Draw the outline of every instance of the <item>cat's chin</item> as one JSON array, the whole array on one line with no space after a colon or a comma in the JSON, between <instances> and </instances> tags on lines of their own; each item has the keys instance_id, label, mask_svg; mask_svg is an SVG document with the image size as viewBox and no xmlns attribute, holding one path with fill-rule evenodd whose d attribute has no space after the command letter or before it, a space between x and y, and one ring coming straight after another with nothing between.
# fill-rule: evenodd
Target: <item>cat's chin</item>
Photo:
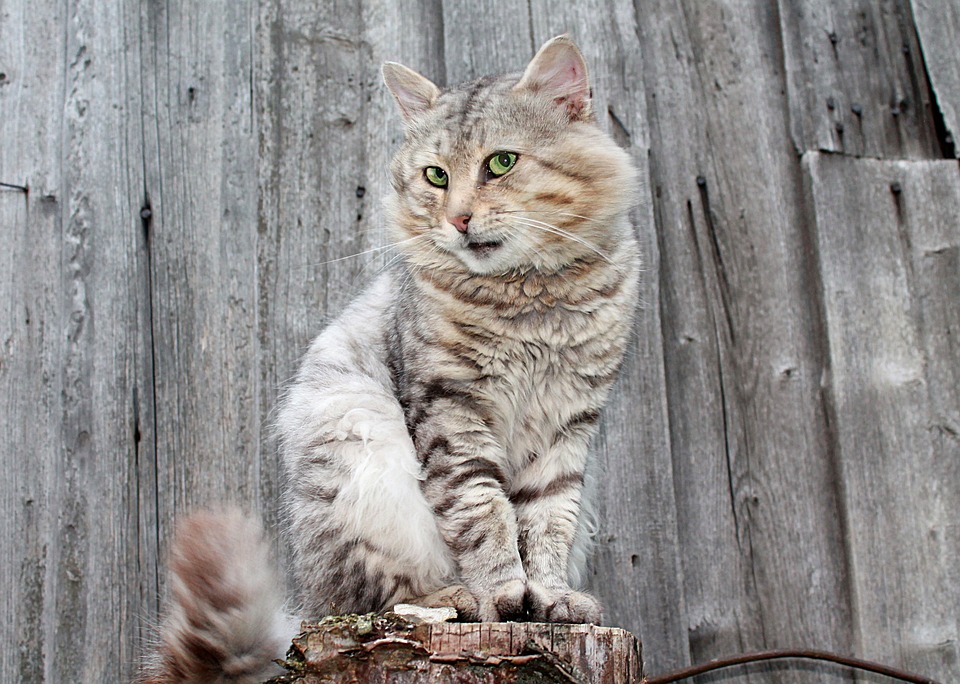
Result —
<instances>
[{"instance_id":1,"label":"cat's chin","mask_svg":"<svg viewBox=\"0 0 960 684\"><path fill-rule=\"evenodd\" d=\"M471 242L467 244L466 248L468 252L479 259L483 259L491 257L503 247L503 242L498 240L484 241Z\"/></svg>"},{"instance_id":2,"label":"cat's chin","mask_svg":"<svg viewBox=\"0 0 960 684\"><path fill-rule=\"evenodd\" d=\"M488 276L504 274L518 269L519 264L515 263L516 259L511 257L509 250L502 241L493 240L472 242L459 247L453 252L453 256L472 274Z\"/></svg>"},{"instance_id":3,"label":"cat's chin","mask_svg":"<svg viewBox=\"0 0 960 684\"><path fill-rule=\"evenodd\" d=\"M534 272L544 275L551 275L562 271L572 262L559 260L555 263L539 260L534 263L526 259L517 259L515 254L511 254L509 250L502 246L478 249L460 249L452 254L457 263L467 271L466 275L489 277L513 277Z\"/></svg>"}]
</instances>

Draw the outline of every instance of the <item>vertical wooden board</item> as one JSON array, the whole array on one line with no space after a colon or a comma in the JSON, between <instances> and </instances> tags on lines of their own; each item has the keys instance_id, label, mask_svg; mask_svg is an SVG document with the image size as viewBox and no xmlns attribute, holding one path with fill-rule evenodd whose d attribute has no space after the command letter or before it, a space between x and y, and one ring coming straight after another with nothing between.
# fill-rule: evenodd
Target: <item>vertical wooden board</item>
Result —
<instances>
[{"instance_id":1,"label":"vertical wooden board","mask_svg":"<svg viewBox=\"0 0 960 684\"><path fill-rule=\"evenodd\" d=\"M927 78L908 0L858 0L850 2L780 0L778 4L793 141L798 151L821 150L861 156L896 158L927 158L940 156Z\"/></svg>"},{"instance_id":2,"label":"vertical wooden board","mask_svg":"<svg viewBox=\"0 0 960 684\"><path fill-rule=\"evenodd\" d=\"M934 165L935 172L925 175L919 192L903 193L903 212L911 255L914 296L925 357L931 421L930 427L939 463L944 467L944 485L960 488L960 362L960 271L960 222L955 219L960 204L957 195L957 168L950 164ZM960 551L960 527L951 525L935 533L952 535L952 548ZM960 586L960 558L953 565L953 586ZM931 210L938 215L929 219Z\"/></svg>"},{"instance_id":3,"label":"vertical wooden board","mask_svg":"<svg viewBox=\"0 0 960 684\"><path fill-rule=\"evenodd\" d=\"M0 680L29 683L42 682L48 664L54 608L49 580L51 569L51 538L55 531L58 508L49 491L59 457L61 311L60 278L60 207L53 201L40 199L60 190L60 140L59 113L64 99L64 43L44 44L24 39L34 32L58 34L64 8L45 3L31 11L20 3L0 2L0 115L0 182L33 188L33 195L14 188L0 188L0 233L4 247L0 252L0 466L6 475L0 482L0 616L5 626L0 632Z\"/></svg>"},{"instance_id":4,"label":"vertical wooden board","mask_svg":"<svg viewBox=\"0 0 960 684\"><path fill-rule=\"evenodd\" d=\"M653 191L661 249L661 295L672 445L675 453L673 468L679 520L679 542L682 546L686 638L694 662L753 644L759 617L744 588L750 557L742 557L733 492L725 491L732 475L730 462L742 440L735 421L727 421L722 372L729 359L720 357L725 343L721 304L715 275L708 283L697 235L703 229L694 224L694 207L703 212L693 181L705 166L700 149L705 132L699 115L704 109L691 31L681 14L648 4L639 15L651 114ZM668 122L682 116L675 130Z\"/></svg>"},{"instance_id":5,"label":"vertical wooden board","mask_svg":"<svg viewBox=\"0 0 960 684\"><path fill-rule=\"evenodd\" d=\"M957 38L960 33L960 0L910 0L922 53L934 99L933 106L939 110L939 115L942 119L943 128L937 132L942 138L943 151L957 157L960 153L960 58L960 50L956 48Z\"/></svg>"},{"instance_id":6,"label":"vertical wooden board","mask_svg":"<svg viewBox=\"0 0 960 684\"><path fill-rule=\"evenodd\" d=\"M538 46L534 44L528 3L517 0L498 2L491 0L482 0L478 3L442 3L443 55L447 86L455 86L483 76L510 73L521 73Z\"/></svg>"},{"instance_id":7,"label":"vertical wooden board","mask_svg":"<svg viewBox=\"0 0 960 684\"><path fill-rule=\"evenodd\" d=\"M399 62L423 74L442 87L446 82L446 70L443 57L443 21L441 4L439 0L431 2L402 3L377 1L364 3L362 15L362 40L367 47L362 64L365 81L363 159L361 169L364 192L363 215L357 230L368 237L371 253L357 258L360 268L358 283L363 285L372 280L380 269L392 261L398 254L390 246L384 224L383 202L392 191L389 168L392 159L403 138L403 128L397 104L382 81L381 68L385 61Z\"/></svg>"},{"instance_id":8,"label":"vertical wooden board","mask_svg":"<svg viewBox=\"0 0 960 684\"><path fill-rule=\"evenodd\" d=\"M167 547L176 513L198 505L217 505L231 500L249 509L258 508L260 414L258 405L256 274L256 123L252 98L253 36L255 25L251 2L206 4L187 3L141 4L138 24L141 55L140 86L143 90L146 204L151 214L148 230L151 274L156 390L158 506L161 547Z\"/></svg>"},{"instance_id":9,"label":"vertical wooden board","mask_svg":"<svg viewBox=\"0 0 960 684\"><path fill-rule=\"evenodd\" d=\"M537 47L531 32L530 4L521 0L477 0L473 2L443 2L444 54L448 85L454 85L487 75L521 72Z\"/></svg>"},{"instance_id":10,"label":"vertical wooden board","mask_svg":"<svg viewBox=\"0 0 960 684\"><path fill-rule=\"evenodd\" d=\"M361 6L355 3L327 3L318 8L314 2L264 4L261 8L260 31L266 42L260 44L260 224L261 289L274 301L260 303L271 308L261 323L261 340L269 347L269 356L283 360L284 381L294 372L298 358L320 327L357 293L366 262L351 257L373 246L368 234L361 232L362 208L370 199L357 192L363 181L365 96L368 86L362 31Z\"/></svg>"},{"instance_id":11,"label":"vertical wooden board","mask_svg":"<svg viewBox=\"0 0 960 684\"><path fill-rule=\"evenodd\" d=\"M121 681L130 678L142 598L152 593L149 565L154 548L144 537L138 497L153 485L138 481L137 394L152 395L148 340L139 330L138 306L146 285L138 211L143 179L136 96L128 92L124 6L72 1L60 7L3 6L3 43L18 50L2 54L5 87L0 88L4 147L1 175L22 178L32 191L11 206L5 193L0 209L13 220L1 222L12 261L3 278L3 301L10 301L0 336L5 342L2 369L4 412L3 467L12 476L4 488L4 521L17 526L7 535L16 545L3 548L4 564L13 563L13 577L3 577L5 594L9 592L12 630L4 630L2 677L5 681ZM150 439L149 423L138 433ZM62 37L52 41L35 40L50 35Z\"/></svg>"},{"instance_id":12,"label":"vertical wooden board","mask_svg":"<svg viewBox=\"0 0 960 684\"><path fill-rule=\"evenodd\" d=\"M822 364L816 314L808 294L813 285L803 223L800 173L789 145L789 124L782 97L785 77L778 53L776 12L761 4L688 2L679 10L668 3L650 2L637 6L651 129L652 191L660 238L662 311L675 488L683 563L684 593L692 658L696 662L731 652L804 643L844 651L851 645L846 571L831 460L819 386ZM775 680L805 681L812 675L778 673Z\"/></svg>"},{"instance_id":13,"label":"vertical wooden board","mask_svg":"<svg viewBox=\"0 0 960 684\"><path fill-rule=\"evenodd\" d=\"M816 225L830 357L829 389L833 433L841 462L854 594L857 646L863 656L899 664L945 682L960 678L956 606L960 603L960 549L955 518L960 507L960 448L955 427L960 405L957 392L956 295L960 290L957 253L960 248L960 178L956 162L884 162L811 154L803 158Z\"/></svg>"},{"instance_id":14,"label":"vertical wooden board","mask_svg":"<svg viewBox=\"0 0 960 684\"><path fill-rule=\"evenodd\" d=\"M685 623L665 392L658 281L659 259L650 192L649 142L641 45L637 37L637 14L632 2L588 3L535 2L531 4L532 31L536 46L561 33L569 32L578 42L589 64L597 121L633 154L639 169L638 206L634 216L644 261L636 336L614 396L604 415L597 453L601 468L599 485L601 517L598 545L589 586L605 604L605 623L630 629L642 638L650 667L658 671L688 663Z\"/></svg>"}]
</instances>

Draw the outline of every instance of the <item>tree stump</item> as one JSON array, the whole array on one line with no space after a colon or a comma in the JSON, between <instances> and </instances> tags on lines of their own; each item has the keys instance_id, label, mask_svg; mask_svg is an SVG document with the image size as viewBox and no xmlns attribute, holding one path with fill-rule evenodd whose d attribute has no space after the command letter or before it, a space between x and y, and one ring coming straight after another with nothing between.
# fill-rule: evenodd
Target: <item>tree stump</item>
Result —
<instances>
[{"instance_id":1,"label":"tree stump","mask_svg":"<svg viewBox=\"0 0 960 684\"><path fill-rule=\"evenodd\" d=\"M317 624L304 624L302 633L294 639L286 661L282 662L288 673L270 680L271 684L318 684L322 682L384 682L399 683L428 681L473 683L518 682L543 682L624 684L642 682L641 644L632 634L622 629L587 625L524 623L460 623L414 624L392 613L328 618Z\"/></svg>"}]
</instances>

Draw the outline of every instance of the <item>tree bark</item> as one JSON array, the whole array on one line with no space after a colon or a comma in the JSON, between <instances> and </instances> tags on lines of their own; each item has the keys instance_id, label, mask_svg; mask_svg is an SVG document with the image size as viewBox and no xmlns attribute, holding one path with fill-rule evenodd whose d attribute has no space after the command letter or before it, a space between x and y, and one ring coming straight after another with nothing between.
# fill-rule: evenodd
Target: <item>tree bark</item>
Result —
<instances>
[{"instance_id":1,"label":"tree bark","mask_svg":"<svg viewBox=\"0 0 960 684\"><path fill-rule=\"evenodd\" d=\"M468 683L521 682L565 682L617 684L643 681L641 644L632 634L622 629L587 625L524 623L450 623L414 625L390 613L383 615L331 617L318 624L304 624L304 632L294 639L284 665L289 672L270 681L275 684L333 682L394 682L451 681Z\"/></svg>"}]
</instances>

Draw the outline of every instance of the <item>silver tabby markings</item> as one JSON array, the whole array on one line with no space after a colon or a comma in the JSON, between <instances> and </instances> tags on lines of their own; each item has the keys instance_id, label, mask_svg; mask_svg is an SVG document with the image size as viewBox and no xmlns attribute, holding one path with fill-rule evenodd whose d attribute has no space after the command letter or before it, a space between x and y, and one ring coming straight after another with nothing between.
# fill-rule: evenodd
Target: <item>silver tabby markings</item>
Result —
<instances>
[{"instance_id":1,"label":"silver tabby markings","mask_svg":"<svg viewBox=\"0 0 960 684\"><path fill-rule=\"evenodd\" d=\"M453 605L468 619L600 622L602 609L594 598L576 590L585 568L591 502L584 499L590 443L624 355L637 301L640 255L627 214L634 201L635 173L631 160L594 122L585 62L576 46L562 35L544 45L521 75L485 78L445 91L407 67L388 62L382 72L405 121L405 139L391 166L393 194L387 201L391 237L403 256L315 340L283 402L277 421L287 482L285 515L305 617L381 610L401 601ZM190 579L189 558L203 543L196 531L177 547L178 602L209 607L204 653L228 651L230 625L270 622L266 610L216 615L216 588ZM198 643L188 625L164 632L164 662L177 663L177 651ZM219 574L232 577L247 591L238 557L223 553ZM207 569L217 567L213 543L201 560Z\"/></svg>"},{"instance_id":2,"label":"silver tabby markings","mask_svg":"<svg viewBox=\"0 0 960 684\"><path fill-rule=\"evenodd\" d=\"M313 343L279 418L289 485L287 509L303 600L309 613L378 610L400 600L431 601L431 594L457 592L461 612L484 621L525 617L551 621L600 621L600 607L593 598L572 589L583 573L585 538L582 495L590 440L623 357L636 303L639 256L627 212L632 203L635 174L629 158L593 121L585 63L573 42L562 36L545 45L520 77L485 78L444 92L414 71L393 63L384 66L384 77L404 116L406 138L391 167L394 195L388 201L391 230L404 258Z\"/></svg>"}]
</instances>

